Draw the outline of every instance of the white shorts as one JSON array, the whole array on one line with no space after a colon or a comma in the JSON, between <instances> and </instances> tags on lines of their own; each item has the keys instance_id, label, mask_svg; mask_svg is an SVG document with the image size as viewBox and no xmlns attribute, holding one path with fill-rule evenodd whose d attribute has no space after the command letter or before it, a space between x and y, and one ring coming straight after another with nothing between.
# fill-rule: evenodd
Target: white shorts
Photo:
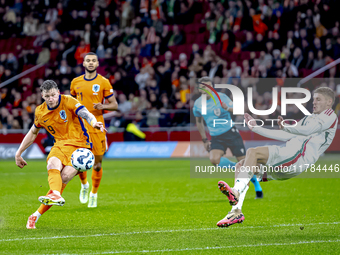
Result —
<instances>
[{"instance_id":1,"label":"white shorts","mask_svg":"<svg viewBox=\"0 0 340 255\"><path fill-rule=\"evenodd\" d=\"M311 162L311 158L306 155L306 151L312 149L308 145L310 138L302 139L301 138L297 139L294 138L285 144L281 146L268 146L269 151L269 155L268 160L265 166L261 166L259 175L262 177L262 181L273 180L284 180L289 179L295 177L300 174L308 168L308 164L315 163Z\"/></svg>"}]
</instances>

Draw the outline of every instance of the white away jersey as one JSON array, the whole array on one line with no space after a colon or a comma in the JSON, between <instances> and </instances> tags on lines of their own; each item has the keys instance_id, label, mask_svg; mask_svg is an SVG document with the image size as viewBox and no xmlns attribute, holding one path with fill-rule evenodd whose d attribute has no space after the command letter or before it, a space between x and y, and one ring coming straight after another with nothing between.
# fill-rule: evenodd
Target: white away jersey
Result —
<instances>
[{"instance_id":1,"label":"white away jersey","mask_svg":"<svg viewBox=\"0 0 340 255\"><path fill-rule=\"evenodd\" d=\"M293 134L300 136L292 139L293 140L298 140L303 143L307 138L308 140L306 151L306 156L312 161L316 162L322 153L323 154L333 141L337 129L338 119L336 115L332 109L328 109L318 114L314 114L307 116L300 121L295 127L284 127L283 130L287 132Z\"/></svg>"}]
</instances>

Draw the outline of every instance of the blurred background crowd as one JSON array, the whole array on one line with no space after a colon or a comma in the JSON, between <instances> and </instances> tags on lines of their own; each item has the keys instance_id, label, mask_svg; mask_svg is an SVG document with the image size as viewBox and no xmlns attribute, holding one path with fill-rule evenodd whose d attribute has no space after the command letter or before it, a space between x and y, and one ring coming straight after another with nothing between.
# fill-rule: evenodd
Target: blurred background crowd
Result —
<instances>
[{"instance_id":1,"label":"blurred background crowd","mask_svg":"<svg viewBox=\"0 0 340 255\"><path fill-rule=\"evenodd\" d=\"M194 122L190 118L190 111L197 96L196 79L205 76L211 77L215 83L235 84L245 92L248 87L253 87L257 94L253 96L255 109L267 109L271 106L272 87L296 87L298 80L293 78L304 77L335 60L340 58L340 16L336 13L340 8L340 0L233 0L211 1L177 0L96 0L64 0L60 1L42 0L0 0L0 83L5 82L20 73L40 64L40 68L0 89L0 127L10 129L28 129L32 125L35 107L42 103L39 87L45 79L52 79L57 82L62 93L68 94L72 79L84 73L82 63L85 53L92 51L98 55L100 66L96 71L110 80L119 104L119 110L110 121L111 127L123 127L128 120L141 127L189 126ZM304 85L311 91L320 84L336 90L340 69L336 66L321 74L317 82L314 80ZM290 106L287 117L300 119L301 112ZM334 108L338 115L340 108L338 97ZM278 116L276 111L271 117Z\"/></svg>"}]
</instances>

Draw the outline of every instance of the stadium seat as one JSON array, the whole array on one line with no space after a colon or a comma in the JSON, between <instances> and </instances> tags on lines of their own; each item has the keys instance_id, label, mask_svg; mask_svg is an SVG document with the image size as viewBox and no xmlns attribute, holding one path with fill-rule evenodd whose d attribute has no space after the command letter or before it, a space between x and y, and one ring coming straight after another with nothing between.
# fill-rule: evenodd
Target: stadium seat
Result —
<instances>
[{"instance_id":1,"label":"stadium seat","mask_svg":"<svg viewBox=\"0 0 340 255\"><path fill-rule=\"evenodd\" d=\"M189 25L185 25L183 30L187 37L188 34L190 34L198 33L198 31L196 31L196 25L194 24L187 24Z\"/></svg>"},{"instance_id":2,"label":"stadium seat","mask_svg":"<svg viewBox=\"0 0 340 255\"><path fill-rule=\"evenodd\" d=\"M207 43L206 42L206 37L205 33L201 33L203 34L197 34L196 37L196 41L195 39L196 43L201 44Z\"/></svg>"},{"instance_id":3,"label":"stadium seat","mask_svg":"<svg viewBox=\"0 0 340 255\"><path fill-rule=\"evenodd\" d=\"M195 14L194 21L194 23L201 23L202 19L204 18L204 14L200 13L196 13L198 14Z\"/></svg>"},{"instance_id":4,"label":"stadium seat","mask_svg":"<svg viewBox=\"0 0 340 255\"><path fill-rule=\"evenodd\" d=\"M191 44L195 43L196 41L195 42L196 38L196 35L194 34L187 34L186 37L186 43Z\"/></svg>"},{"instance_id":5,"label":"stadium seat","mask_svg":"<svg viewBox=\"0 0 340 255\"><path fill-rule=\"evenodd\" d=\"M243 61L244 60L249 60L250 58L250 52L241 52L239 56L241 58L239 59Z\"/></svg>"}]
</instances>

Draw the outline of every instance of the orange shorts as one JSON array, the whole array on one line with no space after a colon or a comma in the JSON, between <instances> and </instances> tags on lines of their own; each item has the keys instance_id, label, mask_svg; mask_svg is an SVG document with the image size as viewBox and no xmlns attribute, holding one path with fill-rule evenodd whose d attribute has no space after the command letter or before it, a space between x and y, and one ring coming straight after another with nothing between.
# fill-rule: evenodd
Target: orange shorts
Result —
<instances>
[{"instance_id":1,"label":"orange shorts","mask_svg":"<svg viewBox=\"0 0 340 255\"><path fill-rule=\"evenodd\" d=\"M104 154L107 150L107 143L106 134L101 132L92 133L91 131L90 135L92 144L92 151L94 155L104 155Z\"/></svg>"},{"instance_id":2,"label":"orange shorts","mask_svg":"<svg viewBox=\"0 0 340 255\"><path fill-rule=\"evenodd\" d=\"M47 162L51 157L55 157L59 159L65 167L66 166L72 166L71 161L71 157L73 152L79 148L84 148L79 146L68 145L58 146L54 145L51 150L47 158Z\"/></svg>"}]
</instances>

